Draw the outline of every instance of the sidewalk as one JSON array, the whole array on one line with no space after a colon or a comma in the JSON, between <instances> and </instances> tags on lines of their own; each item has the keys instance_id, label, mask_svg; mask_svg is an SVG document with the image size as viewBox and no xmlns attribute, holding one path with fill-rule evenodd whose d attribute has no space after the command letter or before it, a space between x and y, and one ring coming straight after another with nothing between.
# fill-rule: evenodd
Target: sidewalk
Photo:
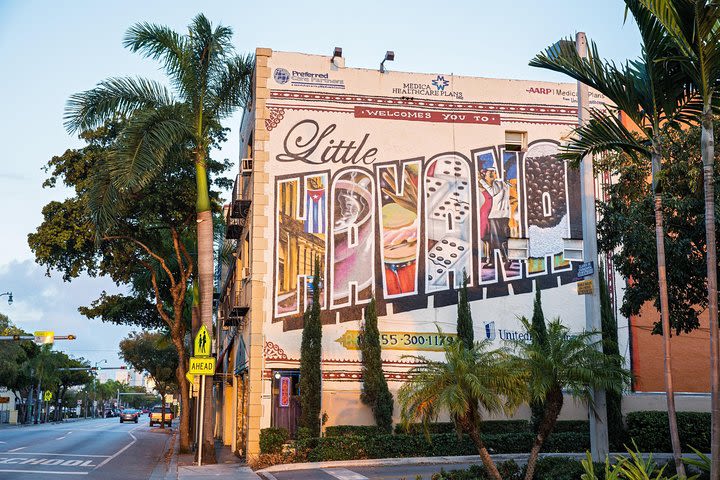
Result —
<instances>
[{"instance_id":1,"label":"sidewalk","mask_svg":"<svg viewBox=\"0 0 720 480\"><path fill-rule=\"evenodd\" d=\"M80 421L86 420L90 421L96 419L80 417L75 418L69 418L59 421L50 421L46 423L40 423L36 424L32 423L19 423L15 424L3 423L0 424L0 429L16 428L31 427L35 427L45 425L58 425Z\"/></svg>"},{"instance_id":2,"label":"sidewalk","mask_svg":"<svg viewBox=\"0 0 720 480\"><path fill-rule=\"evenodd\" d=\"M177 437L174 436L171 456L167 465L162 465L166 462L159 463L151 478L153 480L208 480L212 478L221 478L231 480L260 480L259 476L246 466L231 452L230 448L216 443L216 450L217 464L198 466L194 463L194 454L179 454ZM164 475L159 475L161 466L164 471Z\"/></svg>"},{"instance_id":3,"label":"sidewalk","mask_svg":"<svg viewBox=\"0 0 720 480\"><path fill-rule=\"evenodd\" d=\"M481 458L476 455L468 456L415 457L352 460L281 464L256 471L263 478L274 478L273 473L306 470L363 467L387 467L407 465L434 465L443 466L447 468L453 465L470 464L481 464ZM525 453L515 454L491 454L494 462L501 462L512 460L523 466L527 461L529 454ZM540 453L539 457L554 457L573 458L577 460L586 459L585 453ZM655 453L652 458L659 463L672 461L672 453ZM623 453L619 452L610 454L611 459L621 455L627 456L627 452ZM695 457L695 454L686 454L685 457ZM640 455L646 458L648 454L644 453Z\"/></svg>"}]
</instances>

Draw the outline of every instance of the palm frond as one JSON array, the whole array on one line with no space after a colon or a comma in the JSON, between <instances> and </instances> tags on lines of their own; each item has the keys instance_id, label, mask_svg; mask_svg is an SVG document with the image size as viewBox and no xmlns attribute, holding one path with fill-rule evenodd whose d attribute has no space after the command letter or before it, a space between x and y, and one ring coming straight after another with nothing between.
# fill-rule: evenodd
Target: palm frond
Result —
<instances>
[{"instance_id":1,"label":"palm frond","mask_svg":"<svg viewBox=\"0 0 720 480\"><path fill-rule=\"evenodd\" d=\"M145 187L155 177L159 168L163 165L168 154L176 145L187 142L192 137L183 118L182 105L172 105L162 108L156 108L137 111L128 121L119 139L113 162L109 164L110 172L117 188L128 188L135 190Z\"/></svg>"},{"instance_id":2,"label":"palm frond","mask_svg":"<svg viewBox=\"0 0 720 480\"><path fill-rule=\"evenodd\" d=\"M593 154L600 154L610 151L623 152L635 158L638 154L645 157L650 158L650 152L647 144L639 141L634 134L627 129L619 119L616 112L590 109L591 119L587 124L574 130L572 137L556 157L576 163L582 160L585 156Z\"/></svg>"},{"instance_id":3,"label":"palm frond","mask_svg":"<svg viewBox=\"0 0 720 480\"><path fill-rule=\"evenodd\" d=\"M67 102L64 117L65 128L70 132L98 128L107 121L117 118L128 117L137 109L158 108L172 103L172 97L164 86L152 80L137 78L124 77L122 78L110 78L98 84L95 88L72 95Z\"/></svg>"},{"instance_id":4,"label":"palm frond","mask_svg":"<svg viewBox=\"0 0 720 480\"><path fill-rule=\"evenodd\" d=\"M107 160L99 162L93 171L88 194L88 209L93 223L96 229L96 240L99 241L106 231L117 223L118 216L118 210L122 209L124 201L123 197L112 181L112 178L106 164L112 162L112 153Z\"/></svg>"},{"instance_id":5,"label":"palm frond","mask_svg":"<svg viewBox=\"0 0 720 480\"><path fill-rule=\"evenodd\" d=\"M138 52L149 58L161 61L164 68L172 80L181 97L186 98L191 97L196 81L190 73L190 61L188 39L168 27L142 22L133 26L127 31L123 40L123 46L134 52Z\"/></svg>"},{"instance_id":6,"label":"palm frond","mask_svg":"<svg viewBox=\"0 0 720 480\"><path fill-rule=\"evenodd\" d=\"M212 93L212 101L210 110L215 117L222 118L230 114L239 107L245 107L250 99L251 91L251 83L254 65L254 55L250 54L244 56L235 56L228 60L224 65L219 75L217 76L211 89Z\"/></svg>"}]
</instances>

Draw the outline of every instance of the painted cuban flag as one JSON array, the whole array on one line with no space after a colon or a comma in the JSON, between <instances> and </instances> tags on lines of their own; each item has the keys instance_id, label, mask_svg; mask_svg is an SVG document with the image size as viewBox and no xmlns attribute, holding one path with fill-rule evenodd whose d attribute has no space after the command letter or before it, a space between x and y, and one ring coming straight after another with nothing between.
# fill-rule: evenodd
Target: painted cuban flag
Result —
<instances>
[{"instance_id":1,"label":"painted cuban flag","mask_svg":"<svg viewBox=\"0 0 720 480\"><path fill-rule=\"evenodd\" d=\"M318 189L316 190L308 189L306 196L306 209L305 232L308 233L322 234L326 233L326 197L324 189Z\"/></svg>"}]
</instances>

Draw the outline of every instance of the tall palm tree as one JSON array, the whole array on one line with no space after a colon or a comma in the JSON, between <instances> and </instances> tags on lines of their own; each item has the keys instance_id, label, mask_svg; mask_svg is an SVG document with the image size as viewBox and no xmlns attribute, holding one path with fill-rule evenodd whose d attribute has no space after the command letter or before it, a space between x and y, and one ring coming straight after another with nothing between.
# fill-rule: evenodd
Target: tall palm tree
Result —
<instances>
[{"instance_id":1,"label":"tall palm tree","mask_svg":"<svg viewBox=\"0 0 720 480\"><path fill-rule=\"evenodd\" d=\"M677 54L674 45L664 33L662 25L638 0L625 0L626 5L637 23L643 41L641 58L618 66L599 57L596 46L592 43L588 59L581 58L572 45L562 42L559 47L551 47L531 60L530 65L564 73L604 94L616 106L606 106L605 110L591 110L591 120L587 125L579 127L561 155L565 159L579 161L587 155L604 153L612 150L646 158L651 162L654 203L659 295L664 354L664 374L671 440L677 472L684 474L676 415L672 370L670 312L668 297L662 205L661 179L662 159L662 133L664 128L690 123L699 110L696 94L687 77L677 64L658 61ZM630 131L620 119L620 111L634 124L634 132Z\"/></svg>"},{"instance_id":2,"label":"tall palm tree","mask_svg":"<svg viewBox=\"0 0 720 480\"><path fill-rule=\"evenodd\" d=\"M720 4L715 0L640 0L663 25L668 36L674 43L680 54L672 60L677 61L694 83L702 99L702 112L698 116L701 126L701 153L703 166L707 260L707 279L710 344L712 433L711 444L711 479L716 480L720 479L720 331L718 323L717 257L716 244L714 166L713 102L720 75Z\"/></svg>"},{"instance_id":3,"label":"tall palm tree","mask_svg":"<svg viewBox=\"0 0 720 480\"><path fill-rule=\"evenodd\" d=\"M147 79L126 77L105 79L93 89L73 95L69 99L65 116L65 127L72 132L95 128L112 118L125 117L128 121L110 168L114 181L103 193L103 200L98 209L100 220L111 224L113 208L119 197L118 192L126 189L138 190L155 180L161 166L177 147L191 148L194 153L197 193L196 205L198 248L197 256L200 297L200 321L212 332L213 262L213 226L206 165L207 156L223 119L246 104L253 64L252 56L237 56L231 43L232 31L229 27L214 25L201 13L192 20L187 34L182 35L166 27L147 23L139 23L128 30L123 42L125 47L161 63L173 88L173 95L163 84ZM214 463L213 416L208 414L205 419L203 446L204 463ZM207 383L205 412L212 412L212 384Z\"/></svg>"},{"instance_id":4,"label":"tall palm tree","mask_svg":"<svg viewBox=\"0 0 720 480\"><path fill-rule=\"evenodd\" d=\"M447 410L458 430L468 434L476 447L483 463L492 477L497 480L502 479L480 436L482 416L478 405L490 414L500 412L511 413L526 399L527 381L526 375L515 368L510 357L503 351L490 349L491 341L476 342L472 348L467 349L461 340L445 346L445 361L432 361L420 356L410 356L421 363L409 372L410 380L402 386L398 393L398 399L402 408L401 417L405 425L418 421L426 425L436 419L440 412Z\"/></svg>"},{"instance_id":5,"label":"tall palm tree","mask_svg":"<svg viewBox=\"0 0 720 480\"><path fill-rule=\"evenodd\" d=\"M620 355L606 355L598 347L603 340L597 338L596 332L584 332L571 335L567 327L557 318L547 323L547 331L544 341L539 340L537 331L525 317L520 319L532 341L513 341L520 371L524 370L529 380L529 400L543 402L545 407L528 460L525 480L529 480L533 478L537 458L544 442L555 427L564 402L563 391L593 407L592 389L602 389L608 391L621 392L630 374L622 366L623 360Z\"/></svg>"}]
</instances>

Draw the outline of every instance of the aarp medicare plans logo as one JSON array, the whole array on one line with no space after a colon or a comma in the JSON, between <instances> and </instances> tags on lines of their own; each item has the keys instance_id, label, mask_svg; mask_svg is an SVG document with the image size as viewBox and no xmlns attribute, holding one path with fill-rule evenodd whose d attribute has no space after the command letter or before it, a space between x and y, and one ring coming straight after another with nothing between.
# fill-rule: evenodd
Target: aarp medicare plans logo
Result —
<instances>
[{"instance_id":1,"label":"aarp medicare plans logo","mask_svg":"<svg viewBox=\"0 0 720 480\"><path fill-rule=\"evenodd\" d=\"M288 82L290 79L290 75L289 71L283 68L276 68L273 73L273 77L276 82L280 84L284 84Z\"/></svg>"}]
</instances>

